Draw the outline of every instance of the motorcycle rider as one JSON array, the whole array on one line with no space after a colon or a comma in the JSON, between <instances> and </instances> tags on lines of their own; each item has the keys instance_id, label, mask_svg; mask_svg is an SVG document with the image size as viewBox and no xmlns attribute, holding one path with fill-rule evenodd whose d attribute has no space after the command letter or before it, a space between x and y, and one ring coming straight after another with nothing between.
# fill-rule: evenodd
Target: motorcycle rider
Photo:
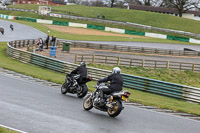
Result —
<instances>
[{"instance_id":1,"label":"motorcycle rider","mask_svg":"<svg viewBox=\"0 0 200 133\"><path fill-rule=\"evenodd\" d=\"M14 27L11 23L10 25L10 28L13 32L14 28Z\"/></svg>"},{"instance_id":2,"label":"motorcycle rider","mask_svg":"<svg viewBox=\"0 0 200 133\"><path fill-rule=\"evenodd\" d=\"M80 74L80 76L77 80L78 83L81 83L83 79L83 78L87 78L88 74L87 68L86 67L86 63L85 62L81 62L80 65L81 66L79 66L69 74ZM73 78L73 80L74 80L74 79Z\"/></svg>"},{"instance_id":3,"label":"motorcycle rider","mask_svg":"<svg viewBox=\"0 0 200 133\"><path fill-rule=\"evenodd\" d=\"M100 99L101 103L105 101L103 96L105 95L103 94L107 94L108 95L116 91L121 91L123 87L123 79L121 74L120 73L121 71L119 67L114 67L112 72L113 73L109 75L109 76L99 80L98 81L97 85L98 84L102 82L105 82L110 81L110 85L108 87L102 88L98 91L100 91Z\"/></svg>"}]
</instances>

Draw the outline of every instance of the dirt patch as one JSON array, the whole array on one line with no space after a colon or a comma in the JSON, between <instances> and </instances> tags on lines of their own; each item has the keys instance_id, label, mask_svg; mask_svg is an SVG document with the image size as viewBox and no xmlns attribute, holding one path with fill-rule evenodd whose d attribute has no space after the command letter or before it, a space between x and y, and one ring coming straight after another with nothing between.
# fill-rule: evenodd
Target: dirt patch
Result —
<instances>
[{"instance_id":1,"label":"dirt patch","mask_svg":"<svg viewBox=\"0 0 200 133\"><path fill-rule=\"evenodd\" d=\"M51 29L64 33L72 34L81 35L92 35L107 36L114 36L125 37L140 38L146 38L148 37L138 36L132 35L120 34L108 32L95 30L91 29L78 28L70 27L63 26L51 25L44 24L44 26L49 27L47 28Z\"/></svg>"}]
</instances>

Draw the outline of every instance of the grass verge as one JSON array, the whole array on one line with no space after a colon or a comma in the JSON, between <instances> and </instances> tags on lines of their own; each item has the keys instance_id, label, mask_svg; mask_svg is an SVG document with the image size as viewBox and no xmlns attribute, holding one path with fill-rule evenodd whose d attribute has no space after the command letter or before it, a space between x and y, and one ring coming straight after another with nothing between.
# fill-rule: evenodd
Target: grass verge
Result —
<instances>
[{"instance_id":1,"label":"grass verge","mask_svg":"<svg viewBox=\"0 0 200 133\"><path fill-rule=\"evenodd\" d=\"M95 18L97 17L97 14L103 15L109 20L113 20L126 22L130 22L147 25L157 27L177 30L186 31L194 33L200 33L200 31L195 27L200 27L200 22L198 21L193 20L174 16L166 14L151 12L136 10L130 10L117 8L99 7L86 6L76 5L65 5L61 6L51 6L52 10L52 12L63 14L67 14L86 17ZM12 5L7 7L9 7L27 9L31 9L38 10L39 5L27 4L25 5Z\"/></svg>"},{"instance_id":2,"label":"grass verge","mask_svg":"<svg viewBox=\"0 0 200 133\"><path fill-rule=\"evenodd\" d=\"M5 20L8 21L16 22L18 23L30 26L43 32L50 35L51 36L53 35L57 37L57 38L71 40L76 40L93 41L110 41L127 42L144 42L161 43L166 43L181 44L185 44L189 45L193 43L182 42L180 41L167 40L165 39L149 38L143 39L145 38L136 38L130 39L130 37L126 37L110 36L106 36L88 35L83 35L71 34L65 33L50 29L50 31L50 33L47 32L49 29L46 25L45 27L44 24L37 23L24 21L14 20ZM192 44L195 45L199 45L197 44ZM93 29L89 29L87 30L91 30Z\"/></svg>"},{"instance_id":3,"label":"grass verge","mask_svg":"<svg viewBox=\"0 0 200 133\"><path fill-rule=\"evenodd\" d=\"M129 99L131 102L138 102L147 105L155 106L159 108L177 110L175 111L190 113L198 115L200 115L200 105L198 104L185 102L185 101L167 97L157 95L136 90L128 89L132 94ZM56 83L60 83L60 84L64 82L65 74L63 74L52 71L45 69L32 65L24 64L18 61L14 60L10 58L6 55L6 43L0 43L0 58L1 62L0 63L0 67L14 71L20 73L27 75L29 75L37 78L46 80L51 81ZM93 81L88 83L89 91L94 91L93 86L97 83ZM152 75L160 75L158 74L152 70ZM126 70L122 68L122 72ZM101 68L103 67L97 66L95 66ZM92 66L92 64L89 65ZM189 76L192 77L192 76L193 75Z\"/></svg>"},{"instance_id":4,"label":"grass verge","mask_svg":"<svg viewBox=\"0 0 200 133\"><path fill-rule=\"evenodd\" d=\"M12 130L8 130L10 129L0 127L0 133L19 133L17 132Z\"/></svg>"},{"instance_id":5,"label":"grass verge","mask_svg":"<svg viewBox=\"0 0 200 133\"><path fill-rule=\"evenodd\" d=\"M148 68L134 67L130 67L120 66L121 69L123 73L149 78L160 80L168 82L170 82L184 85L196 87L200 88L200 73L189 71L181 71L169 69L158 69ZM94 64L88 64L88 66L95 67L95 68L99 68L107 70L113 70L111 69L115 66L108 65Z\"/></svg>"},{"instance_id":6,"label":"grass verge","mask_svg":"<svg viewBox=\"0 0 200 133\"><path fill-rule=\"evenodd\" d=\"M40 19L53 20L63 22L73 22L87 24L103 26L117 28L129 30L136 31L144 32L157 33L168 35L180 37L188 37L190 36L185 35L181 35L173 33L168 33L159 31L155 31L144 29L137 28L128 26L119 25L103 23L94 22L90 21L78 20L63 18L58 18L46 16L42 16L34 13L27 12L13 11L15 12L11 11L8 11L0 10L0 13L8 15L19 16L35 18ZM189 37L191 38L193 38L193 37ZM193 33L192 30L191 32ZM196 25L195 23L194 25Z\"/></svg>"}]
</instances>

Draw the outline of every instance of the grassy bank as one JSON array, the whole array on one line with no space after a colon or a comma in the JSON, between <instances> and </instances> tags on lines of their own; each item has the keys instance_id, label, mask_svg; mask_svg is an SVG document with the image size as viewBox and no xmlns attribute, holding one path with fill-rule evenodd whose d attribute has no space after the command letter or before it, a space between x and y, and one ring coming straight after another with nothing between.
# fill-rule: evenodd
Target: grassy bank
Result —
<instances>
[{"instance_id":1,"label":"grassy bank","mask_svg":"<svg viewBox=\"0 0 200 133\"><path fill-rule=\"evenodd\" d=\"M25 21L13 20L6 20L9 21L15 22L30 26L39 30L45 33L50 35L51 36L53 35L57 37L57 38L71 40L77 40L94 41L111 41L128 42L145 42L162 43L166 43L183 44L193 44L191 43L184 42L178 41L168 40L164 39L150 38L143 39L145 38L136 38L130 39L130 37L126 37L110 36L106 36L100 35L102 36L94 35L86 35L70 34L61 32L51 29L50 29L50 33L47 33L47 32L49 29L48 27L43 24L30 22ZM93 29L89 29L87 30L91 30ZM197 43L196 45L198 45ZM122 44L123 46L123 43Z\"/></svg>"},{"instance_id":2,"label":"grassy bank","mask_svg":"<svg viewBox=\"0 0 200 133\"><path fill-rule=\"evenodd\" d=\"M9 129L0 127L0 133L18 133L18 132L10 130Z\"/></svg>"},{"instance_id":3,"label":"grassy bank","mask_svg":"<svg viewBox=\"0 0 200 133\"><path fill-rule=\"evenodd\" d=\"M129 99L130 101L135 102L144 103L142 104L148 105L155 106L159 108L172 109L177 111L190 113L200 115L200 105L198 104L189 103L182 100L179 100L167 97L157 95L144 92L135 90L128 89L131 93L132 94ZM0 43L0 57L1 61L0 63L0 67L8 69L14 71L24 74L32 76L38 78L50 81L57 83L63 83L64 81L65 75L63 74L48 70L32 65L24 64L15 60L12 59L6 56L6 51L5 53L6 48L6 44L4 43ZM96 83L97 82L89 82L88 85L89 89L92 91L94 90L93 87ZM151 70L152 76L157 77L159 77L160 73L153 70ZM191 81L195 79L193 79L193 73L187 73L189 74L184 76L191 77L187 79ZM149 70L147 68L145 71L140 73L141 74L138 73L139 76L146 76L143 74L147 74L144 72ZM129 73L129 71L124 68L122 68L122 72L126 72ZM94 66L101 68L107 66ZM140 68L136 68L138 69L134 71L140 71ZM174 76L178 77L175 72ZM91 63L89 66L93 66ZM185 77L181 77L182 79ZM170 82L169 78L168 81ZM108 68L109 69L112 67Z\"/></svg>"},{"instance_id":4,"label":"grassy bank","mask_svg":"<svg viewBox=\"0 0 200 133\"><path fill-rule=\"evenodd\" d=\"M200 33L200 31L195 27L200 27L200 22L198 21L182 18L170 15L152 12L143 11L135 10L131 10L115 8L99 7L92 7L76 5L66 6L68 5L64 5L62 6L51 6L52 8L52 12L64 14L68 14L73 15L87 17L96 18L97 14L103 15L109 20L113 20L126 22L130 22L147 25L156 27L163 28L178 30L190 32L195 33ZM38 5L33 5L30 4L26 5L12 5L8 7L27 9L31 9L38 10Z\"/></svg>"},{"instance_id":5,"label":"grassy bank","mask_svg":"<svg viewBox=\"0 0 200 133\"><path fill-rule=\"evenodd\" d=\"M19 16L35 18L39 19L52 20L63 22L73 22L87 24L103 26L117 28L129 30L134 31L145 32L156 33L168 35L172 36L183 37L188 37L190 36L176 34L163 32L154 31L142 29L135 28L133 27L129 27L121 25L117 25L101 23L88 21L80 20L69 19L61 18L57 18L53 17L43 16L33 13L26 12L14 11L5 11L0 10L0 13L3 14L15 16ZM190 38L192 38L191 36Z\"/></svg>"},{"instance_id":6,"label":"grassy bank","mask_svg":"<svg viewBox=\"0 0 200 133\"><path fill-rule=\"evenodd\" d=\"M149 68L133 67L126 67L122 66L120 67L123 73L125 73L138 76L160 80L168 82L170 82L184 85L196 87L200 88L200 73L196 73L191 71L180 71L168 69L153 69ZM88 64L89 66L99 68L108 70L112 70L113 66L109 65L92 64Z\"/></svg>"}]
</instances>

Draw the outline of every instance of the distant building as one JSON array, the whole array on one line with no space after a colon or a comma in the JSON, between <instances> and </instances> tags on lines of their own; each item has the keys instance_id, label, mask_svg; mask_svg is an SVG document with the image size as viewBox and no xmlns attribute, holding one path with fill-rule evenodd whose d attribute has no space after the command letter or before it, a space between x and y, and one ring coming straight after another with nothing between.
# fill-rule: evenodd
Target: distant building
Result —
<instances>
[{"instance_id":1,"label":"distant building","mask_svg":"<svg viewBox=\"0 0 200 133\"><path fill-rule=\"evenodd\" d=\"M161 13L168 14L176 16L178 16L178 10L175 8L169 8L157 7L147 6L133 5L129 5L129 9L139 10L148 11ZM193 11L189 10L191 11L185 11L187 12L183 13L183 17L182 15L183 18L187 18L191 19L200 20L200 11Z\"/></svg>"}]
</instances>

